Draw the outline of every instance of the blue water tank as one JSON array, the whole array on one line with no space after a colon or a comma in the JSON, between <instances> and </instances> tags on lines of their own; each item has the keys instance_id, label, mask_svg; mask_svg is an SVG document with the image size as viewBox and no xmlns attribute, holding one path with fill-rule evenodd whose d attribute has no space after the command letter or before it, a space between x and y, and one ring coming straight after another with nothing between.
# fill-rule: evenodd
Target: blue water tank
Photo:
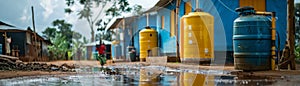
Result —
<instances>
[{"instance_id":1,"label":"blue water tank","mask_svg":"<svg viewBox=\"0 0 300 86\"><path fill-rule=\"evenodd\" d=\"M234 22L233 33L234 63L235 69L240 70L250 71L263 70L270 70L271 68L271 38L271 21L265 16L259 15L255 15L255 11L253 7L244 7L236 9L237 12L239 12L240 17L235 20Z\"/></svg>"}]
</instances>

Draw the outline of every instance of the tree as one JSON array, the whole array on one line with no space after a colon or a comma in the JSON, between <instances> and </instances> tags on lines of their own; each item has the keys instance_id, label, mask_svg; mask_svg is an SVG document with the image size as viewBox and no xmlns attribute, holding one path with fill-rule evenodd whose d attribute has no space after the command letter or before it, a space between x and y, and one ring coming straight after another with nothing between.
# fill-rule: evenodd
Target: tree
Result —
<instances>
[{"instance_id":1,"label":"tree","mask_svg":"<svg viewBox=\"0 0 300 86\"><path fill-rule=\"evenodd\" d=\"M72 54L71 52L72 55L70 56L75 57L72 59L77 60L82 60L82 56L83 58L86 52L86 48L84 46L85 43L84 43L86 40L84 36L83 42L79 40L83 37L82 36L80 33L76 32L74 32L73 35L73 40L72 45L73 43L72 48Z\"/></svg>"},{"instance_id":2,"label":"tree","mask_svg":"<svg viewBox=\"0 0 300 86\"><path fill-rule=\"evenodd\" d=\"M66 40L70 45L72 41L72 37L74 32L71 30L72 26L72 25L66 22L64 21L66 20L62 20L56 19L58 20L53 21L52 25L56 27L57 27L58 31L58 33L62 33L62 35L66 37Z\"/></svg>"},{"instance_id":3,"label":"tree","mask_svg":"<svg viewBox=\"0 0 300 86\"><path fill-rule=\"evenodd\" d=\"M71 47L72 39L73 35L76 34L76 37L78 33L71 30L72 26L70 23L65 22L65 20L61 20L57 19L52 22L53 27L47 27L45 31L41 32L45 35L42 35L48 39L48 40L55 37L57 33L62 33L63 36L66 37L66 40L68 44L68 47ZM80 37L81 39L81 36Z\"/></svg>"},{"instance_id":4,"label":"tree","mask_svg":"<svg viewBox=\"0 0 300 86\"><path fill-rule=\"evenodd\" d=\"M81 34L77 32L73 32L73 39L77 41L79 41L82 37L82 35Z\"/></svg>"},{"instance_id":5,"label":"tree","mask_svg":"<svg viewBox=\"0 0 300 86\"><path fill-rule=\"evenodd\" d=\"M94 26L95 22L99 19L100 15L102 15L102 12L105 12L107 16L116 17L121 15L121 13L126 12L130 12L132 8L128 6L130 5L129 4L127 0L66 0L67 7L68 6L72 6L77 1L84 7L83 9L79 11L78 16L79 14L79 19L86 19L87 23L88 22L90 30L91 30L91 42L94 42L95 40L95 35ZM93 13L91 9L94 7L98 7L101 6L101 8L99 12L95 14ZM65 11L66 13L70 13L74 12L69 8L66 8ZM107 3L112 3L112 7L111 5L110 8L106 9L104 8L109 4Z\"/></svg>"},{"instance_id":6,"label":"tree","mask_svg":"<svg viewBox=\"0 0 300 86\"><path fill-rule=\"evenodd\" d=\"M69 51L68 46L68 42L66 41L66 37L61 34L63 33L58 33L54 36L56 37L50 38L51 39L51 43L53 43L53 45L49 46L48 47L50 54L52 54L52 59L50 60L63 60L66 55L66 52Z\"/></svg>"},{"instance_id":7,"label":"tree","mask_svg":"<svg viewBox=\"0 0 300 86\"><path fill-rule=\"evenodd\" d=\"M45 30L46 31L41 32L45 35L42 36L44 37L48 40L50 40L50 38L54 38L57 32L56 28L47 27Z\"/></svg>"},{"instance_id":8,"label":"tree","mask_svg":"<svg viewBox=\"0 0 300 86\"><path fill-rule=\"evenodd\" d=\"M45 31L42 32L44 37L45 37L53 43L53 45L48 47L49 49L49 51L52 55L54 59L52 60L62 59L62 57L66 57L66 59L70 59L65 56L70 56L66 55L68 52L72 52L73 53L79 51L76 48L80 48L80 50L83 46L82 42L78 41L82 38L82 35L79 33L71 30L72 26L72 25L68 23L63 20L56 19L56 20L52 22L53 27L47 27ZM77 47L75 48L73 47Z\"/></svg>"},{"instance_id":9,"label":"tree","mask_svg":"<svg viewBox=\"0 0 300 86\"><path fill-rule=\"evenodd\" d=\"M133 8L133 14L136 15L141 15L143 13L142 8L142 6L140 5L134 5Z\"/></svg>"},{"instance_id":10,"label":"tree","mask_svg":"<svg viewBox=\"0 0 300 86\"><path fill-rule=\"evenodd\" d=\"M102 40L106 40L111 41L113 40L111 36L116 34L115 33L115 32L108 30L110 31L107 31L104 33L105 32L96 34L96 41Z\"/></svg>"}]
</instances>

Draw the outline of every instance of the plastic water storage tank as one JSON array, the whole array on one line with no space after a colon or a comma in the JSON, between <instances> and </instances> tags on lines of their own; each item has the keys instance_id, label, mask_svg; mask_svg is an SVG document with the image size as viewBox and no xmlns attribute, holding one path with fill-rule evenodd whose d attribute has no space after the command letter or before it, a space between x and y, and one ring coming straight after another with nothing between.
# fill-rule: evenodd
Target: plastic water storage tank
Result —
<instances>
[{"instance_id":1,"label":"plastic water storage tank","mask_svg":"<svg viewBox=\"0 0 300 86\"><path fill-rule=\"evenodd\" d=\"M145 61L146 59L146 57L151 56L157 56L158 53L157 48L158 43L157 41L158 37L157 39L157 34L156 30L149 28L151 27L146 27L146 29L141 30L139 34L140 52L140 61Z\"/></svg>"},{"instance_id":2,"label":"plastic water storage tank","mask_svg":"<svg viewBox=\"0 0 300 86\"><path fill-rule=\"evenodd\" d=\"M180 45L181 61L184 63L198 63L204 61L212 61L210 60L214 58L214 17L208 13L204 12L192 12L187 15L184 15L181 19Z\"/></svg>"},{"instance_id":3,"label":"plastic water storage tank","mask_svg":"<svg viewBox=\"0 0 300 86\"><path fill-rule=\"evenodd\" d=\"M234 21L233 34L234 34L233 38L234 58L234 63L235 69L242 70L250 71L261 70L270 70L271 68L271 22L266 16L256 15L255 16L255 11L253 7L242 7L244 8L239 8L235 10L240 13L238 14L241 16Z\"/></svg>"}]
</instances>

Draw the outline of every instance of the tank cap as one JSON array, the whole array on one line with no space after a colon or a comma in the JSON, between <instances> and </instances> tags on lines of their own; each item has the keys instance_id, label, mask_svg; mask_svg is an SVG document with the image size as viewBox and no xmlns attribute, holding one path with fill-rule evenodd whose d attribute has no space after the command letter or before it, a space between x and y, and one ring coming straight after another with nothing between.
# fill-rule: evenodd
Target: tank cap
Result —
<instances>
[{"instance_id":1,"label":"tank cap","mask_svg":"<svg viewBox=\"0 0 300 86\"><path fill-rule=\"evenodd\" d=\"M195 12L203 12L203 10L199 8L195 9Z\"/></svg>"},{"instance_id":2,"label":"tank cap","mask_svg":"<svg viewBox=\"0 0 300 86\"><path fill-rule=\"evenodd\" d=\"M144 27L147 29L151 29L151 27L149 26Z\"/></svg>"},{"instance_id":3,"label":"tank cap","mask_svg":"<svg viewBox=\"0 0 300 86\"><path fill-rule=\"evenodd\" d=\"M246 6L244 7L236 8L236 10L234 10L240 14L238 15L248 15L255 14L255 11L253 7L251 6Z\"/></svg>"}]
</instances>

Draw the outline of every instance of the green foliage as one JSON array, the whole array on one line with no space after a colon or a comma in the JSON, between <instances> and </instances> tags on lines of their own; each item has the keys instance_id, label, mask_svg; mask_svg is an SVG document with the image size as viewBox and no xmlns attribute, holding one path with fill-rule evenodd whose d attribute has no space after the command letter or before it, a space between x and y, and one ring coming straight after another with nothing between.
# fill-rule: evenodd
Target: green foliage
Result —
<instances>
[{"instance_id":1,"label":"green foliage","mask_svg":"<svg viewBox=\"0 0 300 86\"><path fill-rule=\"evenodd\" d=\"M85 8L78 12L80 13L76 14L79 15L79 19L81 19L85 18L89 21L90 21L90 17L92 17L92 14L91 9L85 6Z\"/></svg>"},{"instance_id":2,"label":"green foliage","mask_svg":"<svg viewBox=\"0 0 300 86\"><path fill-rule=\"evenodd\" d=\"M112 31L107 31L104 33L100 33L96 34L96 41L101 40L105 40L112 41L113 40L111 36L116 34Z\"/></svg>"},{"instance_id":3,"label":"green foliage","mask_svg":"<svg viewBox=\"0 0 300 86\"><path fill-rule=\"evenodd\" d=\"M83 43L86 44L90 41L85 37L83 37Z\"/></svg>"},{"instance_id":4,"label":"green foliage","mask_svg":"<svg viewBox=\"0 0 300 86\"><path fill-rule=\"evenodd\" d=\"M64 21L66 20L60 20L58 19L54 21L53 20L52 25L55 26L53 27L58 29L57 33L62 33L63 36L66 37L66 41L67 41L69 45L67 46L70 47L71 45L72 39L74 31L71 30L72 26L72 25L66 22Z\"/></svg>"},{"instance_id":5,"label":"green foliage","mask_svg":"<svg viewBox=\"0 0 300 86\"><path fill-rule=\"evenodd\" d=\"M134 15L141 15L142 13L142 6L140 5L134 5L133 7L133 11Z\"/></svg>"},{"instance_id":6,"label":"green foliage","mask_svg":"<svg viewBox=\"0 0 300 86\"><path fill-rule=\"evenodd\" d=\"M44 37L48 40L50 40L50 38L54 38L57 32L56 28L47 27L45 30L46 31L41 32L45 35L42 36Z\"/></svg>"},{"instance_id":7,"label":"green foliage","mask_svg":"<svg viewBox=\"0 0 300 86\"><path fill-rule=\"evenodd\" d=\"M72 53L71 53L73 57L74 60L82 60L83 58L84 56L85 58L86 48L84 46L84 44L87 44L87 41L85 37L84 36L83 41L78 40L82 38L82 35L80 33L76 32L74 32L73 37L74 41L73 39L72 45L73 43L72 49Z\"/></svg>"},{"instance_id":8,"label":"green foliage","mask_svg":"<svg viewBox=\"0 0 300 86\"><path fill-rule=\"evenodd\" d=\"M68 13L69 14L73 12L70 8L65 8L65 13Z\"/></svg>"},{"instance_id":9,"label":"green foliage","mask_svg":"<svg viewBox=\"0 0 300 86\"><path fill-rule=\"evenodd\" d=\"M295 25L296 25L295 30L295 39L296 43L295 41L297 47L297 45L300 46L300 3L297 3L295 6L295 20L296 18Z\"/></svg>"},{"instance_id":10,"label":"green foliage","mask_svg":"<svg viewBox=\"0 0 300 86\"><path fill-rule=\"evenodd\" d=\"M300 59L300 46L296 46L295 51L296 58Z\"/></svg>"},{"instance_id":11,"label":"green foliage","mask_svg":"<svg viewBox=\"0 0 300 86\"><path fill-rule=\"evenodd\" d=\"M57 33L54 38L50 38L52 43L54 44L50 46L48 46L49 51L52 56L52 60L65 60L66 52L69 51L68 46L68 42L66 41L66 37L61 34L63 33Z\"/></svg>"},{"instance_id":12,"label":"green foliage","mask_svg":"<svg viewBox=\"0 0 300 86\"><path fill-rule=\"evenodd\" d=\"M83 38L82 37L82 35L81 34L77 32L73 32L73 39L76 39L74 40L79 41L79 39Z\"/></svg>"},{"instance_id":13,"label":"green foliage","mask_svg":"<svg viewBox=\"0 0 300 86\"><path fill-rule=\"evenodd\" d=\"M85 57L86 49L86 47L84 47L84 44L87 44L78 40L73 40L72 53L72 57L73 55L74 60L83 60L83 57ZM86 61L86 58L85 59Z\"/></svg>"},{"instance_id":14,"label":"green foliage","mask_svg":"<svg viewBox=\"0 0 300 86\"><path fill-rule=\"evenodd\" d=\"M68 6L70 6L74 4L74 0L66 0L67 7Z\"/></svg>"},{"instance_id":15,"label":"green foliage","mask_svg":"<svg viewBox=\"0 0 300 86\"><path fill-rule=\"evenodd\" d=\"M103 12L105 12L106 16L113 17L119 16L123 13L126 12L130 12L132 11L132 7L130 7L128 1L126 0L66 0L66 4L67 6L71 6L74 5L75 2L79 2L80 4L84 6L84 8L77 13L79 17L79 19L86 19L89 25L89 27L91 30L91 42L94 42L95 38L94 37L95 34L94 29L94 24L99 27L96 29L99 31L104 31L104 30L111 18L108 18L108 21L103 22L99 21L103 19L101 18L99 20L100 15L102 15L102 11ZM98 13L94 13L90 10L95 7L98 7L101 6L101 8ZM66 11L64 12L69 13L73 12L72 10L67 8L67 9L64 10ZM103 9L110 4L112 4L112 6L107 9ZM141 6L137 6L137 8L133 10L140 10L141 8Z\"/></svg>"},{"instance_id":16,"label":"green foliage","mask_svg":"<svg viewBox=\"0 0 300 86\"><path fill-rule=\"evenodd\" d=\"M113 6L109 8L109 9L105 11L107 16L108 15L109 15L113 17L120 16L121 14L121 13L125 12L129 12L133 9L130 7L129 8L129 4L127 0L117 0L113 2Z\"/></svg>"},{"instance_id":17,"label":"green foliage","mask_svg":"<svg viewBox=\"0 0 300 86\"><path fill-rule=\"evenodd\" d=\"M106 29L107 25L111 20L112 19L105 20L101 19L97 21L95 25L97 26L97 31L104 31Z\"/></svg>"},{"instance_id":18,"label":"green foliage","mask_svg":"<svg viewBox=\"0 0 300 86\"><path fill-rule=\"evenodd\" d=\"M72 25L66 22L64 21L66 20L60 20L58 19L52 22L53 27L47 27L45 31L41 32L45 35L42 35L45 37L53 43L53 45L49 46L49 52L52 56L54 58L51 60L64 60L68 57L66 57L67 52L73 52L71 53L78 52L78 49L82 49L82 48L83 43L79 41L82 37L83 36L79 33L71 30L72 26ZM70 46L74 46L72 47ZM80 50L82 51L84 50ZM83 53L82 55L84 55ZM76 41L73 41L74 40ZM74 47L75 46L75 49Z\"/></svg>"}]
</instances>

